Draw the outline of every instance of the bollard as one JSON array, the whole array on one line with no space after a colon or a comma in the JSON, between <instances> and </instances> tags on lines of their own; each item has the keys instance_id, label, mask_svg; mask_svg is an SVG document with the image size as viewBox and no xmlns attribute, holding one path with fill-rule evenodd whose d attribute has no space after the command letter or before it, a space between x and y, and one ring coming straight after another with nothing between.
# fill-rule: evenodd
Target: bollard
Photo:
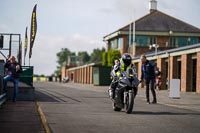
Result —
<instances>
[{"instance_id":1,"label":"bollard","mask_svg":"<svg viewBox=\"0 0 200 133\"><path fill-rule=\"evenodd\" d=\"M169 97L172 98L180 99L180 79L171 79L170 82L170 90Z\"/></svg>"}]
</instances>

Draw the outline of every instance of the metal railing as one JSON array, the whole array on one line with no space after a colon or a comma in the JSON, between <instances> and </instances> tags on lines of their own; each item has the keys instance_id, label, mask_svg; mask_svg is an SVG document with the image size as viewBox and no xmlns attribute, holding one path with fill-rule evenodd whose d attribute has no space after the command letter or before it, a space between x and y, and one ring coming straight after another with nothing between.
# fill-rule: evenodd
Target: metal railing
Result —
<instances>
[{"instance_id":1,"label":"metal railing","mask_svg":"<svg viewBox=\"0 0 200 133\"><path fill-rule=\"evenodd\" d=\"M3 92L3 78L0 74L0 108L1 106L6 100L6 93Z\"/></svg>"},{"instance_id":2,"label":"metal railing","mask_svg":"<svg viewBox=\"0 0 200 133\"><path fill-rule=\"evenodd\" d=\"M7 100L6 95L6 93L2 93L4 94L0 94L0 107L1 107L3 103Z\"/></svg>"}]
</instances>

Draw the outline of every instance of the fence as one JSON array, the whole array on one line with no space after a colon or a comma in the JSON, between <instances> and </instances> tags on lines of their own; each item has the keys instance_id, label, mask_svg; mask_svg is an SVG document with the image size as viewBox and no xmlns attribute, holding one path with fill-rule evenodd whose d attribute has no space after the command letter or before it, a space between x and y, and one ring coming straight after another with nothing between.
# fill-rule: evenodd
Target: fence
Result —
<instances>
[{"instance_id":1,"label":"fence","mask_svg":"<svg viewBox=\"0 0 200 133\"><path fill-rule=\"evenodd\" d=\"M0 107L6 100L6 93L3 92L3 77L0 73Z\"/></svg>"}]
</instances>

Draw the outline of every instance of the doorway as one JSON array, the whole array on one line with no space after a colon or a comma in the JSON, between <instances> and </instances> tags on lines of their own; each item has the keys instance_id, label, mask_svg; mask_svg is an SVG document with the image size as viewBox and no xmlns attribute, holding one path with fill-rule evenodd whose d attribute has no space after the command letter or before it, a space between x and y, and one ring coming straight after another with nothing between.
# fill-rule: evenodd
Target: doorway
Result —
<instances>
[{"instance_id":1,"label":"doorway","mask_svg":"<svg viewBox=\"0 0 200 133\"><path fill-rule=\"evenodd\" d=\"M177 66L177 78L181 80L181 61L178 61Z\"/></svg>"},{"instance_id":2,"label":"doorway","mask_svg":"<svg viewBox=\"0 0 200 133\"><path fill-rule=\"evenodd\" d=\"M196 76L197 68L197 59L193 59L192 62L192 92L196 92L196 81L197 79L196 78L197 74Z\"/></svg>"}]
</instances>

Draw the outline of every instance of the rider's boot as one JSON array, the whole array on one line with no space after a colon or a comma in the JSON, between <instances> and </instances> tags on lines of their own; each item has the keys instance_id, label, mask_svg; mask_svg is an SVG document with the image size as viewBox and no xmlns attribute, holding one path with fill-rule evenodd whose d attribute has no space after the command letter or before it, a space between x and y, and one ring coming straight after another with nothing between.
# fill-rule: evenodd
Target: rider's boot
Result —
<instances>
[{"instance_id":1,"label":"rider's boot","mask_svg":"<svg viewBox=\"0 0 200 133\"><path fill-rule=\"evenodd\" d=\"M109 91L108 89L110 99L113 99L114 96L114 92L113 88L109 87Z\"/></svg>"}]
</instances>

